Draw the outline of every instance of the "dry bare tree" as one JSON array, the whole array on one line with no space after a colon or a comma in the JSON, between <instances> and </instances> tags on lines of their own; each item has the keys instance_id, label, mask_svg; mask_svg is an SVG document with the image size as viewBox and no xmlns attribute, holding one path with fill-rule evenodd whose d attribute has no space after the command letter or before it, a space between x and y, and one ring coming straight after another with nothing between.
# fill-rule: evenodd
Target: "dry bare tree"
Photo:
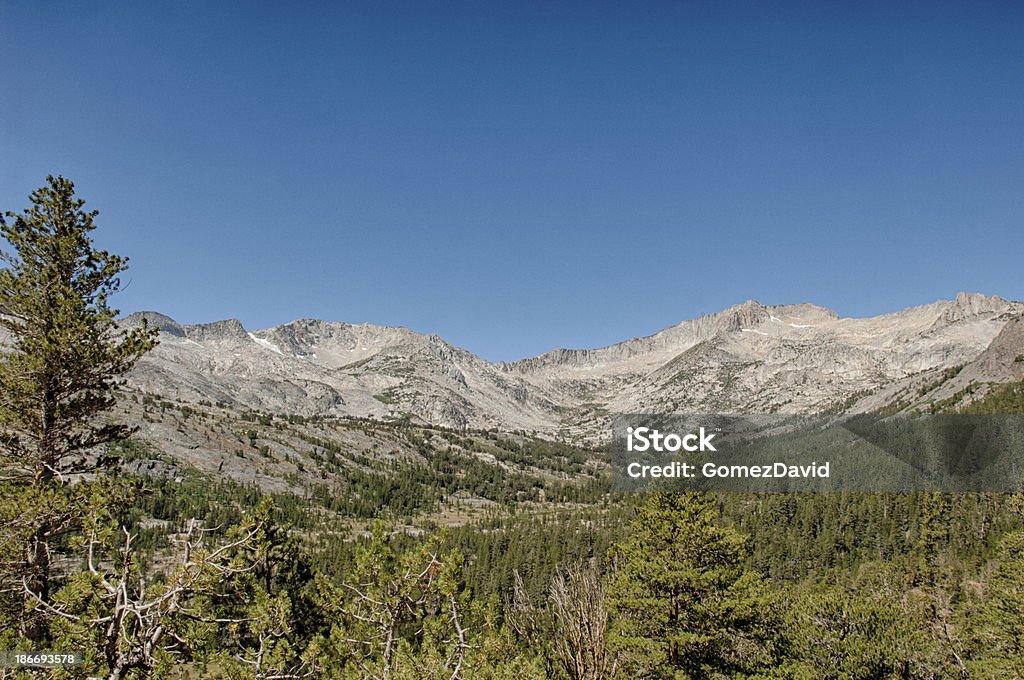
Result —
<instances>
[{"instance_id":1,"label":"dry bare tree","mask_svg":"<svg viewBox=\"0 0 1024 680\"><path fill-rule=\"evenodd\" d=\"M358 558L356 569L342 585L346 598L341 613L346 624L344 638L340 641L348 651L349 657L366 679L390 680L401 664L412 665L416 676L423 678L441 677L456 680L464 676L468 650L472 648L460 601L457 571L462 558L440 557L436 544L429 542L420 549L397 557L388 546L382 527L378 526L368 547ZM423 655L424 660L399 658L399 648L403 639L416 640L425 648L429 647L432 653Z\"/></svg>"},{"instance_id":2,"label":"dry bare tree","mask_svg":"<svg viewBox=\"0 0 1024 680\"><path fill-rule=\"evenodd\" d=\"M618 667L618 655L610 650L607 644L609 617L605 604L605 591L600 575L593 564L576 562L560 570L551 581L543 608L534 603L527 592L520 574L515 571L512 596L506 604L506 622L519 637L532 645L547 647L558 664L572 680L602 680L613 677Z\"/></svg>"},{"instance_id":3,"label":"dry bare tree","mask_svg":"<svg viewBox=\"0 0 1024 680\"><path fill-rule=\"evenodd\" d=\"M121 680L135 669L147 674L158 666L162 653L171 658L187 655L191 642L187 637L190 627L195 624L220 625L239 621L213 618L196 601L219 584L254 566L233 564L232 555L252 542L260 527L255 525L236 538L213 549L203 550L204 530L192 519L184 536L175 540L179 547L176 567L163 583L155 583L137 573L134 536L122 528L123 542L115 565L103 565L98 554L104 542L99 530L90 532L85 547L86 570L76 576L59 594L62 601L51 601L32 589L29 578L23 580L24 593L43 611L61 624L57 637L72 640L90 640L101 653L108 680ZM72 613L84 609L88 613Z\"/></svg>"},{"instance_id":4,"label":"dry bare tree","mask_svg":"<svg viewBox=\"0 0 1024 680\"><path fill-rule=\"evenodd\" d=\"M584 564L577 562L558 572L552 581L548 596L548 605L553 626L552 644L557 658L572 680L601 680L613 677L617 669L617 655L609 649L607 644L609 617L605 604L605 591L600 576L593 564Z\"/></svg>"}]
</instances>

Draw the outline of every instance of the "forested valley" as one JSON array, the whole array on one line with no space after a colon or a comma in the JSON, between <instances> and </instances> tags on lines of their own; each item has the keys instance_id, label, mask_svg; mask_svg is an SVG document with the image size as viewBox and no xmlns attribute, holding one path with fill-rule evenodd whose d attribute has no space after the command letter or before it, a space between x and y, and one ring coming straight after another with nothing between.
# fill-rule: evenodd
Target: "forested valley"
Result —
<instances>
[{"instance_id":1,"label":"forested valley","mask_svg":"<svg viewBox=\"0 0 1024 680\"><path fill-rule=\"evenodd\" d=\"M13 650L44 641L47 648L85 651L83 665L49 671L62 678L111 673L109 650L140 661L121 676L252 677L536 677L541 678L718 677L868 678L1019 677L1024 595L1024 509L1018 496L998 494L613 494L606 473L565 472L566 481L499 467L475 467L470 456L437 456L423 441L432 434L412 425L359 424L419 441L430 463L349 474L345 485L300 496L184 470L173 479L130 472L133 460L159 458L143 443L130 440L111 446L102 480L5 495L3 524L14 527L30 511L52 513L57 502L76 521L51 546L55 568L46 605L8 586L4 612L11 622L37 620L36 627L9 626L3 645ZM550 464L570 468L574 459L599 459L604 453L545 443ZM1009 388L994 395L1004 413Z\"/></svg>"}]
</instances>

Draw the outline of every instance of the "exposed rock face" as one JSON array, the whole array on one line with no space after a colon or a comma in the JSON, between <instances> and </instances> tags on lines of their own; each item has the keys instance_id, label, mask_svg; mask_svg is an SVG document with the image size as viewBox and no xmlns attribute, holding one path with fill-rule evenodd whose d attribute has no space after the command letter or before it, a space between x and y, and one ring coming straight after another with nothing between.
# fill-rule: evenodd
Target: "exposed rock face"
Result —
<instances>
[{"instance_id":1,"label":"exposed rock face","mask_svg":"<svg viewBox=\"0 0 1024 680\"><path fill-rule=\"evenodd\" d=\"M504 366L507 371L522 375L536 385L575 394L615 412L669 411L798 412L834 408L860 393L870 392L917 375L964 364L978 356L1012 318L1023 313L1024 305L975 294L960 294L957 298L868 319L839 318L833 311L807 304L770 307L749 301L722 312L679 324L652 336L591 351L559 351Z\"/></svg>"},{"instance_id":2,"label":"exposed rock face","mask_svg":"<svg viewBox=\"0 0 1024 680\"><path fill-rule=\"evenodd\" d=\"M161 345L139 363L130 380L139 389L189 401L221 401L238 406L285 413L354 415L381 418L404 414L445 426L552 432L565 427L583 432L599 431L608 412L668 411L801 412L842 407L869 408L922 380L964 365L958 380L997 381L1024 375L1024 362L1014 362L1024 351L1024 304L976 294L960 294L955 298L872 318L841 318L830 310L810 304L766 306L751 300L718 313L682 322L656 334L593 350L562 349L513 363L492 364L439 338L394 327L301 320L265 330L247 331L235 320L188 326L150 311L125 318L124 323L137 323L142 316L161 330ZM876 397L859 401L853 397L870 393Z\"/></svg>"},{"instance_id":3,"label":"exposed rock face","mask_svg":"<svg viewBox=\"0 0 1024 680\"><path fill-rule=\"evenodd\" d=\"M925 397L933 401L955 398L973 386L982 386L979 390L967 396L968 400L984 395L987 391L987 386L992 383L1016 382L1024 379L1024 317L1018 317L1008 322L985 350L972 360L968 362L950 379L943 382L927 392Z\"/></svg>"},{"instance_id":4,"label":"exposed rock face","mask_svg":"<svg viewBox=\"0 0 1024 680\"><path fill-rule=\"evenodd\" d=\"M505 373L491 364L434 336L426 336L401 328L301 320L266 330L248 332L235 320L183 327L160 320L161 344L134 369L129 382L138 389L187 401L204 400L281 413L352 415L382 418L408 413L429 422L455 427L531 429L550 422L558 404L543 390Z\"/></svg>"},{"instance_id":5,"label":"exposed rock face","mask_svg":"<svg viewBox=\"0 0 1024 680\"><path fill-rule=\"evenodd\" d=\"M149 327L158 329L163 333L174 337L185 338L185 332L184 328L171 318L157 312L145 311L131 314L120 321L121 325L129 327L136 327L141 325L144 320Z\"/></svg>"},{"instance_id":6,"label":"exposed rock face","mask_svg":"<svg viewBox=\"0 0 1024 680\"><path fill-rule=\"evenodd\" d=\"M986 349L973 361L963 368L959 377L963 380L978 382L1003 382L1024 380L1024 317L1008 322Z\"/></svg>"}]
</instances>

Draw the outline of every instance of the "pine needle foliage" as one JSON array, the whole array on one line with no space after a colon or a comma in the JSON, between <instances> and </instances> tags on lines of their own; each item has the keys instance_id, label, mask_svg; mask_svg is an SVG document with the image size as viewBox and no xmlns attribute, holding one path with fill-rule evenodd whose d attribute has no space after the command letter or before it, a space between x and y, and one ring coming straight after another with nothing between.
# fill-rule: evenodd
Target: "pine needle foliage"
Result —
<instances>
[{"instance_id":1,"label":"pine needle foliage","mask_svg":"<svg viewBox=\"0 0 1024 680\"><path fill-rule=\"evenodd\" d=\"M28 477L37 485L83 469L86 451L124 438L131 432L126 425L101 421L100 416L114 405L114 386L156 342L156 331L145 326L122 330L116 323L117 310L109 306L109 296L120 288L120 274L127 269L128 259L95 248L90 237L97 212L84 210L84 201L75 196L73 183L65 178L49 176L46 185L30 194L31 206L20 214L8 213L0 219L0 232L13 249L0 255L0 325L9 336L0 359L0 455L6 479Z\"/></svg>"}]
</instances>

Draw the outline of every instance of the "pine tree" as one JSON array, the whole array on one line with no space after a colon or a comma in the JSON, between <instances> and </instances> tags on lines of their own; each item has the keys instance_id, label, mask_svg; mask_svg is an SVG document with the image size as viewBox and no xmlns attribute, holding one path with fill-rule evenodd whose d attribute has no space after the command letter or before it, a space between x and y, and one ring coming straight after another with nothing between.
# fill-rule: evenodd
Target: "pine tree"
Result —
<instances>
[{"instance_id":1,"label":"pine tree","mask_svg":"<svg viewBox=\"0 0 1024 680\"><path fill-rule=\"evenodd\" d=\"M795 592L787 612L789 618L788 633L793 661L784 677L813 678L824 680L872 680L882 678L956 678L956 668L937 661L935 648L929 645L923 614L904 601L903 592L889 592L863 594L836 587L821 587Z\"/></svg>"},{"instance_id":2,"label":"pine tree","mask_svg":"<svg viewBox=\"0 0 1024 680\"><path fill-rule=\"evenodd\" d=\"M623 667L637 677L676 678L709 678L717 674L736 675L770 662L772 636L762 617L766 610L764 585L756 574L745 569L745 537L733 529L716 524L717 510L710 498L701 494L656 492L639 507L628 538L612 548L613 572L607 591L608 606L613 618L610 645L624 654Z\"/></svg>"},{"instance_id":3,"label":"pine tree","mask_svg":"<svg viewBox=\"0 0 1024 680\"><path fill-rule=\"evenodd\" d=\"M0 232L14 250L0 254L0 327L6 332L0 341L0 478L3 482L2 515L5 538L0 545L21 545L22 554L2 562L15 567L3 575L16 589L46 601L51 588L50 562L55 544L73 521L76 511L63 492L70 474L87 471L99 447L127 437L131 429L103 418L115 402L114 391L118 381L155 342L156 331L143 327L120 330L115 320L118 311L108 305L108 297L119 289L119 275L127 268L127 259L95 248L90 238L97 212L86 212L69 179L49 176L46 185L30 194L32 206L19 214L9 212L0 219ZM36 640L46 637L37 618L28 626L23 616L21 629Z\"/></svg>"},{"instance_id":4,"label":"pine tree","mask_svg":"<svg viewBox=\"0 0 1024 680\"><path fill-rule=\"evenodd\" d=\"M995 570L988 583L985 601L975 619L971 622L976 629L982 660L976 661L972 670L978 677L989 678L1024 677L1024 573L1024 532L1018 531L1006 535L1001 543Z\"/></svg>"},{"instance_id":5,"label":"pine tree","mask_svg":"<svg viewBox=\"0 0 1024 680\"><path fill-rule=\"evenodd\" d=\"M289 527L278 520L279 511L266 496L259 503L248 520L237 530L241 535L252 531L252 540L241 544L230 561L236 572L216 599L219 619L233 621L224 629L222 662L230 677L271 678L302 677L315 671L310 645L315 645L330 628L325 613L315 601L316 575L297 538L289 533Z\"/></svg>"},{"instance_id":6,"label":"pine tree","mask_svg":"<svg viewBox=\"0 0 1024 680\"><path fill-rule=\"evenodd\" d=\"M116 383L155 342L156 332L145 327L119 331L115 319L119 311L108 306L108 297L120 288L119 276L127 267L127 259L95 248L90 238L97 212L83 211L84 201L75 197L73 183L61 177L49 177L46 185L31 194L32 207L20 214L6 213L9 222L0 216L0 232L15 250L0 254L0 324L10 335L10 350L0 358L0 421L3 428L0 451L8 477L19 474L39 485L82 469L82 454L100 445L125 438L131 430L123 425L96 420L114 405L113 389Z\"/></svg>"}]
</instances>

